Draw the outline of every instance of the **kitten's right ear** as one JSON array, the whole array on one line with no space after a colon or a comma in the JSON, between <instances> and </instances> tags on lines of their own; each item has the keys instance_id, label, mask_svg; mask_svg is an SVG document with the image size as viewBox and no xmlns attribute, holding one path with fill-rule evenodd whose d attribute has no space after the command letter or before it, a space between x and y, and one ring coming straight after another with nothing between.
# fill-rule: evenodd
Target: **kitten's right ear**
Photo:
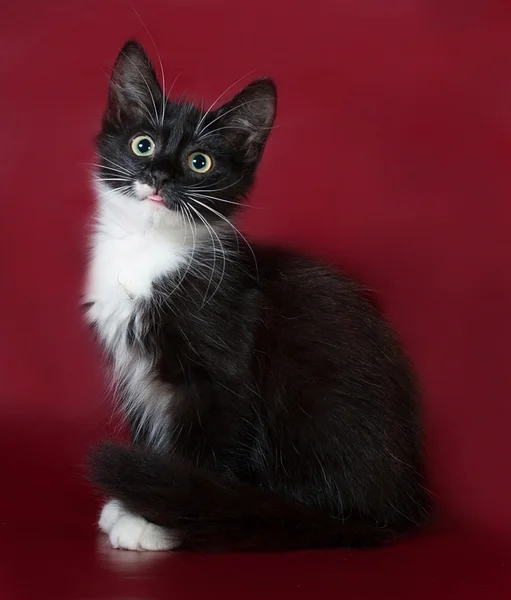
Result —
<instances>
[{"instance_id":1,"label":"kitten's right ear","mask_svg":"<svg viewBox=\"0 0 511 600\"><path fill-rule=\"evenodd\" d=\"M125 120L139 120L143 118L153 119L158 123L160 119L159 113L163 105L163 93L150 61L141 45L135 41L129 41L124 46L119 54L111 74L108 101L104 117L105 121L121 122Z\"/></svg>"},{"instance_id":2,"label":"kitten's right ear","mask_svg":"<svg viewBox=\"0 0 511 600\"><path fill-rule=\"evenodd\" d=\"M256 163L260 158L275 118L277 93L275 84L269 78L264 78L252 82L243 89L231 100L215 111L215 118L213 122L218 121L219 126L225 130L223 136L240 154L248 163ZM202 131L208 130L206 125Z\"/></svg>"}]
</instances>

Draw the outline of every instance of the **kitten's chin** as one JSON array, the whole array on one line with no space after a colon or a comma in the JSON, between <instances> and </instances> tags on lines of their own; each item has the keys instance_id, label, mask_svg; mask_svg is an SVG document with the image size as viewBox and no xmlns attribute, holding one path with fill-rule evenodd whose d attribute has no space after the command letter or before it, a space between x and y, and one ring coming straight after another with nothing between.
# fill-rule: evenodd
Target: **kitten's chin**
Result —
<instances>
[{"instance_id":1,"label":"kitten's chin","mask_svg":"<svg viewBox=\"0 0 511 600\"><path fill-rule=\"evenodd\" d=\"M134 194L142 203L147 204L152 207L148 210L154 209L165 212L166 211L170 214L162 218L175 220L177 218L180 224L182 221L178 211L172 209L167 206L163 197L157 192L156 188L138 181L135 181L133 187Z\"/></svg>"},{"instance_id":2,"label":"kitten's chin","mask_svg":"<svg viewBox=\"0 0 511 600\"><path fill-rule=\"evenodd\" d=\"M142 221L144 221L148 224L165 228L178 229L182 229L184 225L182 218L178 211L168 208L163 201L163 199L160 201L146 197L145 199L139 200L129 199L133 202L136 202L138 206L135 210L140 216Z\"/></svg>"},{"instance_id":3,"label":"kitten's chin","mask_svg":"<svg viewBox=\"0 0 511 600\"><path fill-rule=\"evenodd\" d=\"M141 189L134 188L132 194L125 194L109 187L95 179L95 188L98 201L104 212L111 213L112 217L125 224L131 229L142 230L148 227L152 228L156 227L175 230L183 230L186 226L180 213L167 207L160 196L156 194L141 194ZM152 191L147 185L148 189L143 192Z\"/></svg>"}]
</instances>

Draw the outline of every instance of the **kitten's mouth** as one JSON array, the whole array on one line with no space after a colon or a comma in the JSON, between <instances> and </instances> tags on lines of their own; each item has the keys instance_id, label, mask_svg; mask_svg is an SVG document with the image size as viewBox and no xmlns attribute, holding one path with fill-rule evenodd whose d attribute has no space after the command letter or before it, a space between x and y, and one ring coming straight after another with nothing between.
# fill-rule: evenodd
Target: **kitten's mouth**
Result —
<instances>
[{"instance_id":1,"label":"kitten's mouth","mask_svg":"<svg viewBox=\"0 0 511 600\"><path fill-rule=\"evenodd\" d=\"M162 196L158 192L157 188L141 182L136 180L134 183L134 189L135 193L139 200L144 201L146 200L160 205L164 205L164 201Z\"/></svg>"}]
</instances>

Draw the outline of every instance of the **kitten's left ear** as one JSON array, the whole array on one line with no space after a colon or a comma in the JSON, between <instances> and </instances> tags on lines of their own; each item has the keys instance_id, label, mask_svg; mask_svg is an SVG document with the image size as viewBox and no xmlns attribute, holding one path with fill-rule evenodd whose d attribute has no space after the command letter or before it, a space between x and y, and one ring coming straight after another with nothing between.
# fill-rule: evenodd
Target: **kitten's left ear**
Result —
<instances>
[{"instance_id":1,"label":"kitten's left ear","mask_svg":"<svg viewBox=\"0 0 511 600\"><path fill-rule=\"evenodd\" d=\"M120 122L124 119L128 120L153 119L158 123L163 101L163 93L158 81L151 63L142 46L137 41L129 41L124 46L119 54L111 74L109 93L107 108L105 112L105 120Z\"/></svg>"},{"instance_id":2,"label":"kitten's left ear","mask_svg":"<svg viewBox=\"0 0 511 600\"><path fill-rule=\"evenodd\" d=\"M224 105L214 113L218 121L211 125L213 129L224 127L222 132L236 148L243 152L246 162L257 162L261 155L275 118L277 98L276 87L272 80L265 78L254 81L237 94L232 100Z\"/></svg>"}]
</instances>

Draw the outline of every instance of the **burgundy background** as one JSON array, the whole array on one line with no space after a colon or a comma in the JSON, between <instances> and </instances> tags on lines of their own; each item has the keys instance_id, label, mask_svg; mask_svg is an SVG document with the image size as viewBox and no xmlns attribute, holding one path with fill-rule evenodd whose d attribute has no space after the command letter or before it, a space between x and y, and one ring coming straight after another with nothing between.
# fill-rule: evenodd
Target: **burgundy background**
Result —
<instances>
[{"instance_id":1,"label":"burgundy background","mask_svg":"<svg viewBox=\"0 0 511 600\"><path fill-rule=\"evenodd\" d=\"M511 370L510 365L511 307L511 3L488 0L263 0L136 0L136 7L159 49L169 85L179 73L172 94L187 93L210 104L224 89L249 72L274 76L280 91L278 124L268 145L245 227L254 237L282 241L327 258L363 280L399 332L418 369L424 390L429 470L443 520L442 530L385 550L363 553L340 550L269 556L216 556L152 555L113 551L96 538L93 522L98 503L82 478L82 460L89 445L113 430L98 353L82 323L78 305L85 259L85 227L93 209L86 163L93 161L92 145L105 99L108 71L123 41L135 35L158 63L151 39L127 0L24 0L4 2L0 8L0 441L2 491L0 495L0 597L5 598L286 598L338 597L351 598L507 597L511 587L510 538L511 530Z\"/></svg>"}]
</instances>

